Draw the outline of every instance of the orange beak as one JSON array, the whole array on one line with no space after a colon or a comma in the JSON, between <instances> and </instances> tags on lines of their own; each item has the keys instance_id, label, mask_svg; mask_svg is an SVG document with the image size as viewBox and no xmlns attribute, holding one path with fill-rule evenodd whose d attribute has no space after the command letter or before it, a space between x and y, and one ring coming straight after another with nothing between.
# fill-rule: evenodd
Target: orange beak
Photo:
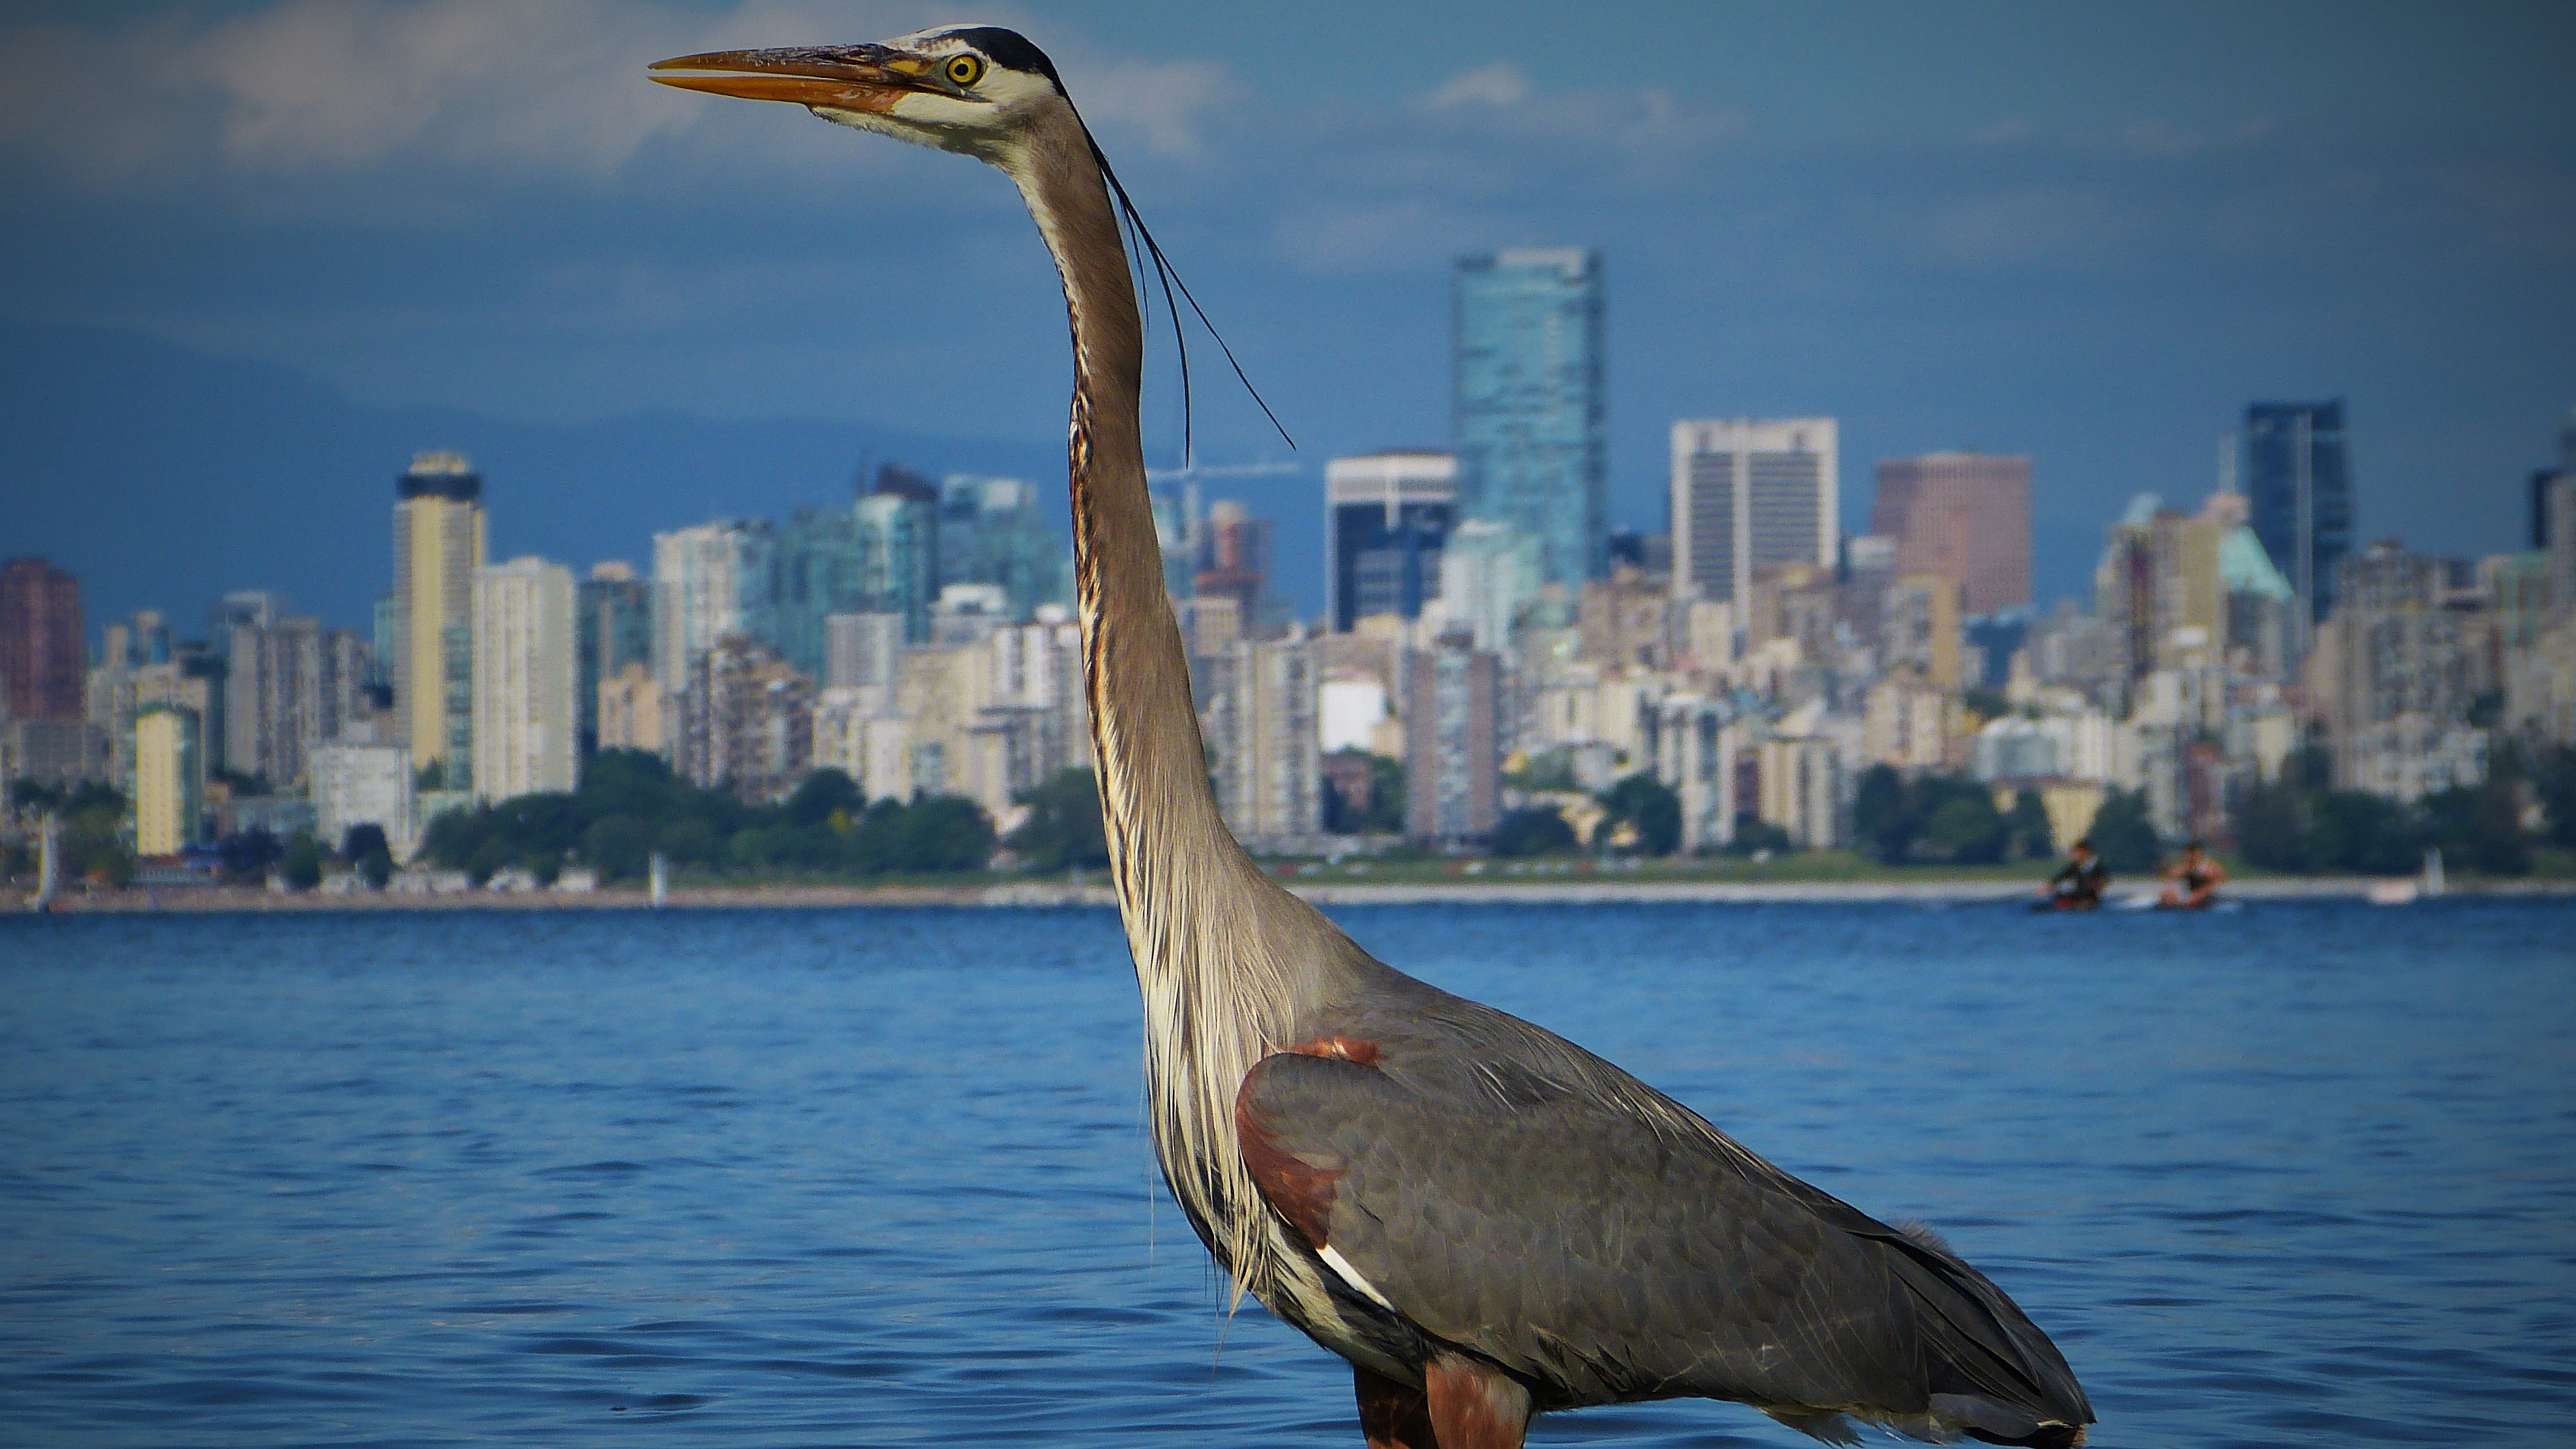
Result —
<instances>
[{"instance_id":1,"label":"orange beak","mask_svg":"<svg viewBox=\"0 0 2576 1449\"><path fill-rule=\"evenodd\" d=\"M752 100L773 101L841 110L886 113L905 92L935 88L930 62L881 45L782 48L702 53L659 61L650 66L652 81L678 88ZM661 74L670 70L703 74Z\"/></svg>"}]
</instances>

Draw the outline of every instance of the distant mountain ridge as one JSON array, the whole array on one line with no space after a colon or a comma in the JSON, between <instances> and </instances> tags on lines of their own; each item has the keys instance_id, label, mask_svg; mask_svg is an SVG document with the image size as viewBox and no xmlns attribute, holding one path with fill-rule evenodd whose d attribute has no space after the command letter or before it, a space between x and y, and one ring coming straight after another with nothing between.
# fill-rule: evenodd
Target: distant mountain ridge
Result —
<instances>
[{"instance_id":1,"label":"distant mountain ridge","mask_svg":"<svg viewBox=\"0 0 2576 1449\"><path fill-rule=\"evenodd\" d=\"M392 485L416 451L443 447L467 453L484 477L492 558L538 553L585 570L596 559L622 558L649 569L651 534L720 516L780 516L796 505L846 501L859 470L890 458L932 475L957 471L1062 479L1061 443L956 438L825 419L718 420L662 411L570 424L517 421L453 409L372 407L352 401L321 380L278 364L208 355L141 333L93 327L0 322L0 557L42 553L80 577L93 640L99 623L141 608L160 608L183 637L203 633L206 603L227 590L282 590L296 610L364 630L375 596L390 586Z\"/></svg>"}]
</instances>

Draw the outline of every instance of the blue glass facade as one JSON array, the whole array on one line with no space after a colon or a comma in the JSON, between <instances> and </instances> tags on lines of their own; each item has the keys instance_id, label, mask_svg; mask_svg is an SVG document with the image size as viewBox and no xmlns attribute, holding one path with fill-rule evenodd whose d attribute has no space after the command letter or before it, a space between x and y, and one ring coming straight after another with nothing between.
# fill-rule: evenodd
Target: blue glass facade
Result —
<instances>
[{"instance_id":1,"label":"blue glass facade","mask_svg":"<svg viewBox=\"0 0 2576 1449\"><path fill-rule=\"evenodd\" d=\"M866 539L853 509L798 509L778 531L775 557L773 633L767 641L797 670L820 677L825 655L828 616L859 611L866 603Z\"/></svg>"},{"instance_id":2,"label":"blue glass facade","mask_svg":"<svg viewBox=\"0 0 2576 1449\"><path fill-rule=\"evenodd\" d=\"M1408 620L1419 618L1425 602L1438 596L1441 552L1453 524L1453 506L1446 502L1406 502L1391 510L1374 503L1338 504L1331 509L1329 551L1333 630L1348 633L1359 618L1375 614L1394 614Z\"/></svg>"},{"instance_id":3,"label":"blue glass facade","mask_svg":"<svg viewBox=\"0 0 2576 1449\"><path fill-rule=\"evenodd\" d=\"M1461 259L1455 271L1454 360L1460 511L1463 517L1508 525L1540 541L1543 580L1570 588L1606 574L1606 467L1602 269L1598 253L1574 249L1527 249Z\"/></svg>"},{"instance_id":4,"label":"blue glass facade","mask_svg":"<svg viewBox=\"0 0 2576 1449\"><path fill-rule=\"evenodd\" d=\"M2255 403L2247 408L2244 440L2250 524L2272 563L2309 605L2312 622L2327 618L2338 595L2338 565L2351 549L2354 510L2342 399L2312 403Z\"/></svg>"},{"instance_id":5,"label":"blue glass facade","mask_svg":"<svg viewBox=\"0 0 2576 1449\"><path fill-rule=\"evenodd\" d=\"M1009 595L1015 621L1025 621L1039 605L1071 602L1071 560L1069 547L1053 530L1049 506L1034 485L1018 479L951 474L940 486L938 584L973 583L1000 585Z\"/></svg>"}]
</instances>

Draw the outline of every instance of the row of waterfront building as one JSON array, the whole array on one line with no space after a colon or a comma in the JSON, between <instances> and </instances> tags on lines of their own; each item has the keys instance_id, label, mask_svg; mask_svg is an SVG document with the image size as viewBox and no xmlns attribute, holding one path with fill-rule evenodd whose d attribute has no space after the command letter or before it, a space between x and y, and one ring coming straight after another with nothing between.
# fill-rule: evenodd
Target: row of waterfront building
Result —
<instances>
[{"instance_id":1,"label":"row of waterfront building","mask_svg":"<svg viewBox=\"0 0 2576 1449\"><path fill-rule=\"evenodd\" d=\"M1324 612L1306 621L1277 594L1270 523L1229 502L1203 508L1191 476L1156 489L1156 518L1220 798L1240 834L1287 849L1360 824L1442 843L1475 840L1517 803L1586 815L1588 794L1621 774L1650 770L1682 799L1686 845L1719 847L1755 821L1805 847L1842 841L1860 771L1958 771L2042 795L2066 835L2110 788L2142 790L2167 834L2222 834L2233 803L2306 741L2328 745L2339 782L2402 798L2480 779L2493 729L2572 736L2576 436L2535 480L2532 549L2469 563L2353 546L2354 490L2340 401L2249 405L2217 493L2189 511L2146 496L2110 528L2090 601L2032 611L2030 459L1961 451L1879 461L1866 532L1847 527L1835 418L1691 419L1672 424L1665 530L1621 535L1607 527L1600 258L1582 250L1520 250L1459 263L1453 446L1340 457L1326 467ZM327 626L256 590L216 601L203 639L179 640L152 614L110 625L90 652L72 579L37 559L11 561L0 587L0 777L110 780L135 798L137 848L155 854L233 828L384 826L399 848L442 809L573 788L584 755L606 747L656 752L696 783L774 799L813 768L839 768L871 795L966 794L1008 824L1015 795L1088 757L1060 500L1023 480L879 468L847 505L659 532L647 565L488 559L483 480L455 454L422 454L395 485L390 584L366 633Z\"/></svg>"},{"instance_id":2,"label":"row of waterfront building","mask_svg":"<svg viewBox=\"0 0 2576 1449\"><path fill-rule=\"evenodd\" d=\"M1585 814L1587 796L1626 772L1651 771L1681 797L1686 848L1721 847L1755 820L1810 848L1840 843L1861 769L1964 770L2003 789L2037 789L2067 835L2110 788L2141 789L2165 833L2224 836L2233 803L2305 741L2328 746L2338 783L2403 799L2482 779L2494 727L2576 740L2576 468L2536 478L2533 549L2467 563L2377 544L2335 562L2331 602L2305 595L2254 525L2255 501L2224 485L2193 512L2142 497L2109 531L2090 606L2028 611L2028 460L1949 453L1881 463L1872 534L1839 535L1831 418L1676 424L1672 534L1614 536L1603 577L1553 583L1525 534L1460 506L1456 455L1415 449L1336 459L1328 469L1330 607L1309 627L1271 595L1265 522L1175 491L1163 500L1173 585L1216 787L1238 832L1277 849L1312 849L1331 826L1365 818L1429 842L1472 842L1518 802ZM601 747L657 752L694 783L777 799L813 768L841 769L871 797L964 794L1007 824L1022 791L1089 760L1076 631L1065 606L1066 561L1025 482L959 475L935 484L889 467L846 512L712 523L657 535L652 570L485 558L483 482L460 457L427 454L396 484L392 588L368 637L290 614L276 595L243 591L214 603L205 639L179 641L156 615L111 623L84 659L74 581L36 560L11 561L0 594L7 705L0 769L12 778L109 780L134 796L137 850L166 855L214 831L380 825L401 850L438 810L575 787L582 756ZM1391 777L1406 782L1401 814L1373 810Z\"/></svg>"}]
</instances>

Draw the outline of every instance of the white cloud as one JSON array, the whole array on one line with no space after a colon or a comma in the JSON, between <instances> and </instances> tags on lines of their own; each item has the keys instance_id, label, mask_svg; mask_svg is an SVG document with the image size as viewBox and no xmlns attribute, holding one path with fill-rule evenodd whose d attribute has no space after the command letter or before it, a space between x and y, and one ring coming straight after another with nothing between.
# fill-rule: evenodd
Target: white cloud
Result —
<instances>
[{"instance_id":1,"label":"white cloud","mask_svg":"<svg viewBox=\"0 0 2576 1449\"><path fill-rule=\"evenodd\" d=\"M745 146L793 159L811 152L773 119L650 86L642 72L652 60L693 50L875 38L916 30L936 17L923 4L751 0L715 14L640 0L280 0L261 8L213 20L158 19L117 28L0 25L0 147L36 154L83 181L109 185L214 172L261 177L325 177L418 163L512 177L605 178L657 139L721 132L727 161L743 161ZM1189 155L1202 147L1206 121L1233 92L1220 64L1080 57L1066 66L1089 116L1109 132L1129 131L1155 154Z\"/></svg>"},{"instance_id":2,"label":"white cloud","mask_svg":"<svg viewBox=\"0 0 2576 1449\"><path fill-rule=\"evenodd\" d=\"M1532 88L1526 76L1517 66L1507 62L1498 62L1460 75L1435 89L1424 103L1432 109L1448 109L1472 105L1507 107L1520 104L1529 98Z\"/></svg>"},{"instance_id":3,"label":"white cloud","mask_svg":"<svg viewBox=\"0 0 2576 1449\"><path fill-rule=\"evenodd\" d=\"M264 174L348 172L391 159L419 159L537 172L606 173L655 134L685 123L683 112L655 105L637 73L655 50L691 39L691 18L663 7L574 0L287 0L269 7L197 25L166 19L110 32L61 27L0 33L0 137L93 182L215 167Z\"/></svg>"},{"instance_id":4,"label":"white cloud","mask_svg":"<svg viewBox=\"0 0 2576 1449\"><path fill-rule=\"evenodd\" d=\"M1194 156L1204 151L1210 120L1240 95L1227 68L1212 62L1091 61L1077 58L1060 62L1067 90L1073 95L1087 123L1103 131L1129 130L1139 135L1149 150L1159 155Z\"/></svg>"}]
</instances>

